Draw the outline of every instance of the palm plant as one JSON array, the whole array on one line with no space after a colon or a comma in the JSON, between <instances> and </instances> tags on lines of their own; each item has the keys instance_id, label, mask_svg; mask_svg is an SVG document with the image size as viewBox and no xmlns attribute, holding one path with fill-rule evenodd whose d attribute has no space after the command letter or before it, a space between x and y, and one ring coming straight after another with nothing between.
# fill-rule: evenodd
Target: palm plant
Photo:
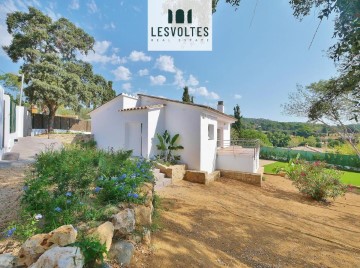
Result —
<instances>
[{"instance_id":1,"label":"palm plant","mask_svg":"<svg viewBox=\"0 0 360 268\"><path fill-rule=\"evenodd\" d=\"M160 152L160 159L164 160L166 162L175 162L180 159L180 156L173 156L173 151L178 151L176 150L184 149L184 147L176 144L178 139L180 135L179 134L175 134L172 138L170 134L166 129L165 132L161 135L157 133L157 137L159 141L159 144L157 144L157 148Z\"/></svg>"}]
</instances>

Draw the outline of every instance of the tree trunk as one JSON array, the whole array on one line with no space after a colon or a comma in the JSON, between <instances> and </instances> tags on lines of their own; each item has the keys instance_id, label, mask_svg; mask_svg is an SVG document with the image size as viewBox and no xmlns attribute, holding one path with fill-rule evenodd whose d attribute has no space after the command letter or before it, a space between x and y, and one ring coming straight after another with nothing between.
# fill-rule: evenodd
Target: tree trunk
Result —
<instances>
[{"instance_id":1,"label":"tree trunk","mask_svg":"<svg viewBox=\"0 0 360 268\"><path fill-rule=\"evenodd\" d=\"M55 115L57 110L57 106L55 105L47 105L49 110L48 123L48 140L50 137L50 133L53 132L54 127L54 123Z\"/></svg>"}]
</instances>

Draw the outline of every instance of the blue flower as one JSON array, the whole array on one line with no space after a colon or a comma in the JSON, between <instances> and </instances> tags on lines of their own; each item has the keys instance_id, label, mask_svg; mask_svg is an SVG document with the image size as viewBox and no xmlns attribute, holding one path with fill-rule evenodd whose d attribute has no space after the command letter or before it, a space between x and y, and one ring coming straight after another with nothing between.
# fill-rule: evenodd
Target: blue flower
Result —
<instances>
[{"instance_id":1,"label":"blue flower","mask_svg":"<svg viewBox=\"0 0 360 268\"><path fill-rule=\"evenodd\" d=\"M94 190L95 193L97 193L101 191L103 189L100 187L96 187Z\"/></svg>"},{"instance_id":2,"label":"blue flower","mask_svg":"<svg viewBox=\"0 0 360 268\"><path fill-rule=\"evenodd\" d=\"M118 189L121 191L124 189L123 185L122 187L121 185Z\"/></svg>"},{"instance_id":3,"label":"blue flower","mask_svg":"<svg viewBox=\"0 0 360 268\"><path fill-rule=\"evenodd\" d=\"M134 174L132 175L131 176L132 179L136 178L136 174Z\"/></svg>"},{"instance_id":4,"label":"blue flower","mask_svg":"<svg viewBox=\"0 0 360 268\"><path fill-rule=\"evenodd\" d=\"M41 214L37 214L33 217L37 220L44 218L43 217Z\"/></svg>"},{"instance_id":5,"label":"blue flower","mask_svg":"<svg viewBox=\"0 0 360 268\"><path fill-rule=\"evenodd\" d=\"M72 196L72 193L71 192L67 192L65 195L65 196L70 197Z\"/></svg>"},{"instance_id":6,"label":"blue flower","mask_svg":"<svg viewBox=\"0 0 360 268\"><path fill-rule=\"evenodd\" d=\"M114 181L118 179L117 177L111 177L111 180Z\"/></svg>"},{"instance_id":7,"label":"blue flower","mask_svg":"<svg viewBox=\"0 0 360 268\"><path fill-rule=\"evenodd\" d=\"M29 188L26 184L23 188L24 191L27 191Z\"/></svg>"},{"instance_id":8,"label":"blue flower","mask_svg":"<svg viewBox=\"0 0 360 268\"><path fill-rule=\"evenodd\" d=\"M63 210L59 207L55 207L57 208L53 209L57 212L61 212Z\"/></svg>"},{"instance_id":9,"label":"blue flower","mask_svg":"<svg viewBox=\"0 0 360 268\"><path fill-rule=\"evenodd\" d=\"M128 193L128 195L126 196L134 198L138 198L140 196L136 193Z\"/></svg>"},{"instance_id":10,"label":"blue flower","mask_svg":"<svg viewBox=\"0 0 360 268\"><path fill-rule=\"evenodd\" d=\"M71 203L71 200L67 200L66 203L69 204Z\"/></svg>"},{"instance_id":11,"label":"blue flower","mask_svg":"<svg viewBox=\"0 0 360 268\"><path fill-rule=\"evenodd\" d=\"M126 178L128 176L126 174L122 174L120 178L122 180Z\"/></svg>"},{"instance_id":12,"label":"blue flower","mask_svg":"<svg viewBox=\"0 0 360 268\"><path fill-rule=\"evenodd\" d=\"M11 237L16 230L16 228L14 227L10 229L9 229L6 234L6 237Z\"/></svg>"}]
</instances>

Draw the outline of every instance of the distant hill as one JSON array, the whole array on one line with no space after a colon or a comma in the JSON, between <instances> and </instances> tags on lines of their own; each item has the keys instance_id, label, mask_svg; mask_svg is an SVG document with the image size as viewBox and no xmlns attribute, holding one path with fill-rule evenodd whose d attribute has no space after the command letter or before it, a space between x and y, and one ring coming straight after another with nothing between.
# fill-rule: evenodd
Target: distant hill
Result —
<instances>
[{"instance_id":1,"label":"distant hill","mask_svg":"<svg viewBox=\"0 0 360 268\"><path fill-rule=\"evenodd\" d=\"M307 123L299 122L283 122L273 121L268 119L254 118L243 118L242 122L243 122L245 128L255 129L263 131L279 131L286 132L289 134L302 136L306 136L324 134L332 132L332 129L322 124Z\"/></svg>"},{"instance_id":2,"label":"distant hill","mask_svg":"<svg viewBox=\"0 0 360 268\"><path fill-rule=\"evenodd\" d=\"M275 121L267 119L259 118L242 118L242 122L245 129L253 129L260 130L266 132L271 131L269 132L276 131L285 132L291 135L294 135L306 137L311 135L315 136L327 134L336 133L334 127L329 127L323 124L308 123L300 122L283 122ZM349 124L348 126L356 133L360 133L360 124Z\"/></svg>"}]
</instances>

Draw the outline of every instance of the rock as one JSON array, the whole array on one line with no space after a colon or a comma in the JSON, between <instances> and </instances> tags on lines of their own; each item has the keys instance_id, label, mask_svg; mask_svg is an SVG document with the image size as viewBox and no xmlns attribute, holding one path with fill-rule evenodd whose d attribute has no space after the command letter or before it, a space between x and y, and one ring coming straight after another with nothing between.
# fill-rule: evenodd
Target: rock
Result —
<instances>
[{"instance_id":1,"label":"rock","mask_svg":"<svg viewBox=\"0 0 360 268\"><path fill-rule=\"evenodd\" d=\"M48 234L37 234L26 240L23 245L22 245L18 254L19 258L18 260L18 264L19 266L24 265L28 266L32 264L39 258L41 254L45 252L49 247L53 245L53 244L48 242L49 236Z\"/></svg>"},{"instance_id":2,"label":"rock","mask_svg":"<svg viewBox=\"0 0 360 268\"><path fill-rule=\"evenodd\" d=\"M133 244L127 241L119 241L115 243L114 242L109 252L109 257L113 259L116 259L119 264L122 265L130 265L130 264L135 248Z\"/></svg>"},{"instance_id":3,"label":"rock","mask_svg":"<svg viewBox=\"0 0 360 268\"><path fill-rule=\"evenodd\" d=\"M56 229L49 233L50 237L48 241L51 243L61 246L65 246L73 243L76 241L77 233L77 232L72 225L65 225Z\"/></svg>"},{"instance_id":4,"label":"rock","mask_svg":"<svg viewBox=\"0 0 360 268\"><path fill-rule=\"evenodd\" d=\"M44 253L37 261L37 262L31 265L30 268L82 268L84 265L84 258L80 250L80 248L76 247L61 247L55 246Z\"/></svg>"},{"instance_id":5,"label":"rock","mask_svg":"<svg viewBox=\"0 0 360 268\"><path fill-rule=\"evenodd\" d=\"M107 251L109 251L111 246L112 240L114 233L114 225L110 222L108 221L98 226L92 234L93 235L98 238L99 238L101 244L106 244Z\"/></svg>"},{"instance_id":6,"label":"rock","mask_svg":"<svg viewBox=\"0 0 360 268\"><path fill-rule=\"evenodd\" d=\"M145 196L145 199L144 204L147 208L148 207L152 206L153 200L153 191L151 190L149 190Z\"/></svg>"},{"instance_id":7,"label":"rock","mask_svg":"<svg viewBox=\"0 0 360 268\"><path fill-rule=\"evenodd\" d=\"M131 233L135 228L135 214L133 209L131 209L127 208L112 216L112 222L114 226L114 228L117 234L121 235L125 235Z\"/></svg>"},{"instance_id":8,"label":"rock","mask_svg":"<svg viewBox=\"0 0 360 268\"><path fill-rule=\"evenodd\" d=\"M16 257L9 253L5 253L0 255L0 268L11 268L15 267L16 259Z\"/></svg>"},{"instance_id":9,"label":"rock","mask_svg":"<svg viewBox=\"0 0 360 268\"><path fill-rule=\"evenodd\" d=\"M18 254L19 256L18 265L24 265L28 266L34 263L40 256L43 253L51 247L60 246L65 246L72 243L76 241L77 232L72 225L64 225L54 230L48 234L38 234L26 240L24 244L22 245Z\"/></svg>"},{"instance_id":10,"label":"rock","mask_svg":"<svg viewBox=\"0 0 360 268\"><path fill-rule=\"evenodd\" d=\"M151 231L149 229L145 228L144 229L142 238L142 242L147 245L150 245L151 241Z\"/></svg>"},{"instance_id":11,"label":"rock","mask_svg":"<svg viewBox=\"0 0 360 268\"><path fill-rule=\"evenodd\" d=\"M137 244L141 243L142 239L142 236L137 233L134 233L130 234L126 236L126 240L128 240L132 242L133 244Z\"/></svg>"},{"instance_id":12,"label":"rock","mask_svg":"<svg viewBox=\"0 0 360 268\"><path fill-rule=\"evenodd\" d=\"M107 205L109 206L106 206L103 212L103 213L105 216L110 218L112 215L117 214L120 210L120 208L116 206L112 205Z\"/></svg>"},{"instance_id":13,"label":"rock","mask_svg":"<svg viewBox=\"0 0 360 268\"><path fill-rule=\"evenodd\" d=\"M140 191L140 193L145 194L149 191L151 191L152 192L154 187L153 183L145 183L141 186Z\"/></svg>"},{"instance_id":14,"label":"rock","mask_svg":"<svg viewBox=\"0 0 360 268\"><path fill-rule=\"evenodd\" d=\"M153 208L152 204L148 207L147 207L143 205L138 205L134 208L135 214L136 225L139 226L150 226L152 223L152 216Z\"/></svg>"}]
</instances>

